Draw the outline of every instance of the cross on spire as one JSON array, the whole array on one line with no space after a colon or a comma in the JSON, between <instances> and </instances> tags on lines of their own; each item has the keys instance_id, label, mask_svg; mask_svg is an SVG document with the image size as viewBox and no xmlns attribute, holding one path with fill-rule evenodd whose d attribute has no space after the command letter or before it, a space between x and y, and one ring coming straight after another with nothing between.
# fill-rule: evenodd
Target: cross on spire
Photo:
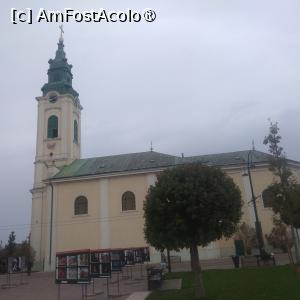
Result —
<instances>
[{"instance_id":1,"label":"cross on spire","mask_svg":"<svg viewBox=\"0 0 300 300\"><path fill-rule=\"evenodd\" d=\"M62 23L59 27L60 31L60 41L63 41L63 36L64 32L63 28L63 24Z\"/></svg>"},{"instance_id":2,"label":"cross on spire","mask_svg":"<svg viewBox=\"0 0 300 300\"><path fill-rule=\"evenodd\" d=\"M254 152L255 148L255 143L253 138L252 143L252 149Z\"/></svg>"}]
</instances>

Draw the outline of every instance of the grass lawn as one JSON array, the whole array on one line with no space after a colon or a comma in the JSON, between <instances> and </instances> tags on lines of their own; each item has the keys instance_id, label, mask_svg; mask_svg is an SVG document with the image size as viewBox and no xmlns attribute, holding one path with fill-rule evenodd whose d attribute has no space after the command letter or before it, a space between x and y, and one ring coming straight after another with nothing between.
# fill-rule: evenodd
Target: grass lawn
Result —
<instances>
[{"instance_id":1,"label":"grass lawn","mask_svg":"<svg viewBox=\"0 0 300 300\"><path fill-rule=\"evenodd\" d=\"M215 270L204 271L204 282L207 294L207 300L292 300L296 300L300 299L300 273L295 273L295 268L288 266L278 266L276 267L264 267L252 269ZM193 282L193 276L191 272L179 272L165 275L167 279L174 278L182 278L182 289L170 291L154 291L146 300L181 300L194 299Z\"/></svg>"}]
</instances>

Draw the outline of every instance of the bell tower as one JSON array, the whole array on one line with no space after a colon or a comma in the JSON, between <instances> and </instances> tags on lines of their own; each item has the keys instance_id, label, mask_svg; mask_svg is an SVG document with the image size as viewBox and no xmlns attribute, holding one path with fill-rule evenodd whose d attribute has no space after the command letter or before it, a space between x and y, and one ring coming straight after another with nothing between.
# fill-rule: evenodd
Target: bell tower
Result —
<instances>
[{"instance_id":1,"label":"bell tower","mask_svg":"<svg viewBox=\"0 0 300 300\"><path fill-rule=\"evenodd\" d=\"M78 98L79 94L73 89L72 84L73 75L71 71L72 65L68 64L64 48L64 41L61 33L55 58L48 61L49 65L48 74L48 82L42 88L43 95L36 98L38 103L38 113L37 136L35 167L35 187L42 185L42 181L54 175L55 171L52 167L60 167L69 164L75 159L80 158L81 146L80 132L81 124L81 111L82 107Z\"/></svg>"},{"instance_id":2,"label":"bell tower","mask_svg":"<svg viewBox=\"0 0 300 300\"><path fill-rule=\"evenodd\" d=\"M36 250L36 260L42 262L45 257L45 242L42 237L46 236L43 224L47 223L46 215L49 210L49 204L47 201L47 195L48 191L44 181L56 174L61 167L69 164L74 160L80 158L81 152L81 113L82 107L78 98L79 94L73 89L72 82L73 76L71 70L73 66L68 63L64 49L64 43L62 26L61 33L56 51L55 58L49 60L48 81L42 88L42 95L36 98L38 105L37 133L34 181L32 192L31 242L32 247Z\"/></svg>"}]
</instances>

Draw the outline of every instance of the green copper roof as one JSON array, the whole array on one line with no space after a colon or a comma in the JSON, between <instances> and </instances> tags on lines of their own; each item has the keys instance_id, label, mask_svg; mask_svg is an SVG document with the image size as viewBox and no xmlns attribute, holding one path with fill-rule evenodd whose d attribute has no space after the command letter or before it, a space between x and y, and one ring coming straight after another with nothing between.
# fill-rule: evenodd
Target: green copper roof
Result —
<instances>
[{"instance_id":1,"label":"green copper roof","mask_svg":"<svg viewBox=\"0 0 300 300\"><path fill-rule=\"evenodd\" d=\"M52 179L56 179L95 175L132 171L136 171L168 167L183 163L196 162L201 162L205 164L217 166L228 166L239 165L247 162L249 151L240 151L227 153L204 155L189 157L179 157L150 151L148 152L135 153L100 157L75 160L69 165L62 168ZM259 151L252 151L252 163L266 163L269 161L270 155Z\"/></svg>"},{"instance_id":2,"label":"green copper roof","mask_svg":"<svg viewBox=\"0 0 300 300\"><path fill-rule=\"evenodd\" d=\"M217 166L225 166L238 164L245 163L248 161L248 156L249 150L245 150L247 151L239 151L226 153L214 154L196 156L188 157L184 158L184 162L201 162L204 164L212 165ZM253 149L249 158L251 163L259 163L268 162L271 156L269 154L262 152L254 150Z\"/></svg>"},{"instance_id":3,"label":"green copper roof","mask_svg":"<svg viewBox=\"0 0 300 300\"><path fill-rule=\"evenodd\" d=\"M72 94L75 98L79 94L74 90L72 86L72 82L73 76L71 70L73 65L68 64L65 52L64 51L64 47L63 38L59 38L58 48L56 52L55 58L48 61L49 65L48 73L48 82L42 87L42 91L44 96L50 91L56 91L62 94Z\"/></svg>"},{"instance_id":4,"label":"green copper roof","mask_svg":"<svg viewBox=\"0 0 300 300\"><path fill-rule=\"evenodd\" d=\"M53 177L56 178L72 177L102 174L120 172L148 169L158 168L172 166L176 164L177 157L165 154L150 151L146 152L128 154L109 156L92 158L84 159L80 159L76 160L69 165L65 167L57 174Z\"/></svg>"}]
</instances>

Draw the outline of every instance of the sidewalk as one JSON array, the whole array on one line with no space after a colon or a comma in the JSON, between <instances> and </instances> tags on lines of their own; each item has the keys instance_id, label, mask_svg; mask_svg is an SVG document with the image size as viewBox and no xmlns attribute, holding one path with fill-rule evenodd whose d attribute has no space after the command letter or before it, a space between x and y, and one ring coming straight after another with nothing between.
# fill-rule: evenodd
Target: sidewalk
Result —
<instances>
[{"instance_id":1,"label":"sidewalk","mask_svg":"<svg viewBox=\"0 0 300 300\"><path fill-rule=\"evenodd\" d=\"M129 296L126 300L143 300L147 298L147 296L152 292L146 291L142 292L135 292Z\"/></svg>"},{"instance_id":2,"label":"sidewalk","mask_svg":"<svg viewBox=\"0 0 300 300\"><path fill-rule=\"evenodd\" d=\"M55 274L53 273L32 273L31 277L24 274L0 275L0 300L82 300L82 292L85 287L80 285L59 285L55 284ZM116 300L143 300L147 295L146 265L134 265L136 266L125 267L122 273L114 273L111 279L101 278L96 278L93 284L86 285L87 294L89 295L88 300L103 300L108 299L107 295L111 296ZM203 270L208 269L226 269L233 268L232 258L224 258L222 259L207 260L200 262ZM184 262L182 263L172 263L172 271L190 271L190 262ZM286 254L275 255L277 265L288 263L288 259ZM92 296L93 291L98 294ZM107 288L108 281L108 290Z\"/></svg>"},{"instance_id":3,"label":"sidewalk","mask_svg":"<svg viewBox=\"0 0 300 300\"><path fill-rule=\"evenodd\" d=\"M86 298L90 300L94 299L101 300L108 299L107 294L117 300L126 300L133 292L143 292L147 291L146 271L144 265L142 270L140 266L135 266L133 267L124 269L123 273L113 273L112 278L96 278L94 284L84 285L59 285L55 284L55 275L53 272L49 273L42 273L38 272L28 276L25 274L13 274L8 277L8 275L0 275L0 300L53 300L57 299L66 300L82 300L82 293L86 291L89 296ZM136 300L145 299L137 296L146 295L147 294L137 294L132 299Z\"/></svg>"}]
</instances>

